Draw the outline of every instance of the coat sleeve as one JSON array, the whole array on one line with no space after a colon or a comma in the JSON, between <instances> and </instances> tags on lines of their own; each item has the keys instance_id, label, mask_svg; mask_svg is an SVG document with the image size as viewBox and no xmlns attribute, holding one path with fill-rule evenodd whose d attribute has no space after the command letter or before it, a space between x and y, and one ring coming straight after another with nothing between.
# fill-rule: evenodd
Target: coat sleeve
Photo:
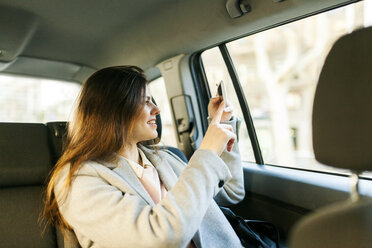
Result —
<instances>
[{"instance_id":1,"label":"coat sleeve","mask_svg":"<svg viewBox=\"0 0 372 248\"><path fill-rule=\"evenodd\" d=\"M240 125L241 122L238 118L234 117L229 121L223 122L224 124L228 124L232 126L235 134L237 135L237 140L233 147L232 151L228 152L225 148L225 151L221 154L221 158L229 169L232 176L230 180L224 181L224 185L218 194L214 198L218 205L224 206L228 206L239 202L244 199L245 196L244 181L242 163L239 148L238 141L239 137L238 137ZM169 151L166 152L174 158L177 162L175 163L182 164L183 166L187 166L178 156ZM174 171L178 169L173 167Z\"/></svg>"},{"instance_id":2,"label":"coat sleeve","mask_svg":"<svg viewBox=\"0 0 372 248\"><path fill-rule=\"evenodd\" d=\"M233 147L232 151L228 152L226 149L221 155L222 160L223 160L229 169L232 176L230 180L227 181L220 192L216 195L214 199L219 205L226 206L238 203L239 202L244 199L245 194L244 183L243 171L241 159L238 142L239 136L238 138L240 124L240 120L234 116L231 121L223 122L232 126L234 131L237 136L237 139Z\"/></svg>"},{"instance_id":3,"label":"coat sleeve","mask_svg":"<svg viewBox=\"0 0 372 248\"><path fill-rule=\"evenodd\" d=\"M104 166L94 162L89 162L83 165L74 179L66 198L59 197L63 190L64 180L68 173L68 169L62 171L56 184L54 190L57 197L60 212L71 227L86 238L103 247L185 247L197 231L210 204L221 189L221 181L229 181L231 177L230 170L220 157L207 150L197 150L190 160L189 165L182 172L177 182L162 200L155 206L148 205L140 196L129 189L126 193L115 187L102 177L101 178L99 168Z\"/></svg>"}]
</instances>

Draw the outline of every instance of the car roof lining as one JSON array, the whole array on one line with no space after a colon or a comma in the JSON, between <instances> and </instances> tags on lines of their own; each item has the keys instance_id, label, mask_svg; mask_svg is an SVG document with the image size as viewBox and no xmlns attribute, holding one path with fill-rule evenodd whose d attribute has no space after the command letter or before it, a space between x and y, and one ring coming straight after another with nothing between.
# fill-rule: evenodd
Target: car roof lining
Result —
<instances>
[{"instance_id":1,"label":"car roof lining","mask_svg":"<svg viewBox=\"0 0 372 248\"><path fill-rule=\"evenodd\" d=\"M9 21L0 21L0 30L6 30L5 38L0 38L0 50L5 51L0 58L0 70L6 73L29 74L32 70L34 76L53 77L49 71L53 68L54 62L63 64L67 67L54 77L67 80L84 81L83 77L74 78L70 71L71 67L89 68L93 70L113 65L124 64L132 64L137 65L148 71L152 78L159 75L158 71L150 70L160 62L179 54L188 54L205 48L229 39L251 33L285 21L338 5L356 1L328 0L321 1L313 0L287 0L282 2L251 0L252 12L235 19L230 18L225 8L225 1L201 1L197 0L177 1L168 0L146 1L109 1L93 0L88 2L80 0L52 1L34 0L15 1L11 0L2 0L0 7L0 15ZM24 58L31 59L44 60L44 67L37 70L31 68L19 67L19 60Z\"/></svg>"}]
</instances>

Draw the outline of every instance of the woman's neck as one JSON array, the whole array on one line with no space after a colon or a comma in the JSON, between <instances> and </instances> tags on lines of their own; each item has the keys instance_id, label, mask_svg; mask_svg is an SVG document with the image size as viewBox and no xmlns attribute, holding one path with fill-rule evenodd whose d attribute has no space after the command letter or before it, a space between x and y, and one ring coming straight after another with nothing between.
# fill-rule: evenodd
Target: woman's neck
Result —
<instances>
[{"instance_id":1,"label":"woman's neck","mask_svg":"<svg viewBox=\"0 0 372 248\"><path fill-rule=\"evenodd\" d=\"M139 154L138 149L136 144L125 144L125 146L117 153L122 156L123 156L128 159L136 162L140 164L141 163Z\"/></svg>"}]
</instances>

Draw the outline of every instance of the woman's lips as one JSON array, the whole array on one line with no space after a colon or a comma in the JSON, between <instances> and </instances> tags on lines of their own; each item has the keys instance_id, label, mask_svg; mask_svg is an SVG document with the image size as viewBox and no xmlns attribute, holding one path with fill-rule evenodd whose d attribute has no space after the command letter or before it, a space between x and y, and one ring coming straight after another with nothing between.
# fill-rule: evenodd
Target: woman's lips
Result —
<instances>
[{"instance_id":1,"label":"woman's lips","mask_svg":"<svg viewBox=\"0 0 372 248\"><path fill-rule=\"evenodd\" d=\"M152 126L156 127L157 125L156 124L156 120L154 119L147 122L147 125L148 123L151 127Z\"/></svg>"}]
</instances>

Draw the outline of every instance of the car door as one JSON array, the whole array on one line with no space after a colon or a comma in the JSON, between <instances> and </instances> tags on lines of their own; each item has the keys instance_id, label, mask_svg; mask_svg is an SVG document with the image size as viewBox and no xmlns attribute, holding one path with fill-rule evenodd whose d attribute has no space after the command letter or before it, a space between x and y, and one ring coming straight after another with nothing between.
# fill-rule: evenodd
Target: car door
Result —
<instances>
[{"instance_id":1,"label":"car door","mask_svg":"<svg viewBox=\"0 0 372 248\"><path fill-rule=\"evenodd\" d=\"M311 128L312 103L317 80L325 58L331 46L340 36L358 28L370 25L366 16L369 8L365 2L359 2L317 14L292 20L288 20L288 24L264 27L245 37L222 43L189 55L181 55L167 60L158 65L165 79L165 84L173 90L168 91L170 102L174 96L183 97L183 108L188 108L189 113L172 105L173 111L184 113L187 118L174 115L175 125L175 133L178 138L178 146L185 150L191 144L199 143L202 135L191 129L182 131L182 122L186 120L186 124L202 132L206 130L208 124L206 107L209 98L216 94L216 84L221 80L226 81L231 103L235 109L235 113L242 121L239 136L239 145L243 161L246 195L244 201L231 208L246 219L258 219L270 221L277 225L284 244L293 225L305 215L321 207L349 197L349 171L336 169L319 163L315 159L312 147ZM360 176L360 194L367 197L372 197L372 173L365 173ZM173 64L173 70L165 69L168 64Z\"/></svg>"}]
</instances>

